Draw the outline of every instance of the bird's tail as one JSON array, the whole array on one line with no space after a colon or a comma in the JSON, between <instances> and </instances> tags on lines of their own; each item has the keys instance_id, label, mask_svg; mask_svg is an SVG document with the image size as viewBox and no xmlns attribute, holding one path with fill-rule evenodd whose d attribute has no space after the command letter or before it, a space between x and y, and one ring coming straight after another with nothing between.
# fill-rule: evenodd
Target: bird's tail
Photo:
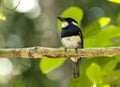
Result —
<instances>
[{"instance_id":1,"label":"bird's tail","mask_svg":"<svg viewBox=\"0 0 120 87\"><path fill-rule=\"evenodd\" d=\"M76 62L71 61L73 62L73 77L76 79L80 77L79 68L79 60Z\"/></svg>"}]
</instances>

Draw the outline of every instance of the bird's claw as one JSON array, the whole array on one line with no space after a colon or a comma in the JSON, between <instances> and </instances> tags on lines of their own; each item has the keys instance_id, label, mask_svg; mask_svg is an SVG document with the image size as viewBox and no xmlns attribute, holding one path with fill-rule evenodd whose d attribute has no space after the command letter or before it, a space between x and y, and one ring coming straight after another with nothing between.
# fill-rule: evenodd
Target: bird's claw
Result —
<instances>
[{"instance_id":1,"label":"bird's claw","mask_svg":"<svg viewBox=\"0 0 120 87\"><path fill-rule=\"evenodd\" d=\"M67 48L65 48L65 52L67 52Z\"/></svg>"},{"instance_id":2,"label":"bird's claw","mask_svg":"<svg viewBox=\"0 0 120 87\"><path fill-rule=\"evenodd\" d=\"M75 53L78 53L78 48L75 48Z\"/></svg>"}]
</instances>

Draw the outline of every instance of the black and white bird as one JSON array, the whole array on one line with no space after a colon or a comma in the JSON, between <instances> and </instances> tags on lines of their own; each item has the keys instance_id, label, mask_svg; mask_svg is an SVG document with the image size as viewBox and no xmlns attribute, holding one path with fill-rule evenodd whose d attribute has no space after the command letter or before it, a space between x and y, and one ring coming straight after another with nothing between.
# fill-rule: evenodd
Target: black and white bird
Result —
<instances>
[{"instance_id":1,"label":"black and white bird","mask_svg":"<svg viewBox=\"0 0 120 87\"><path fill-rule=\"evenodd\" d=\"M76 22L73 18L68 18L70 17L67 18L57 17L62 23L62 28L61 37L61 41L65 49L65 51L66 53L67 49L75 49L76 54L77 53L77 49L82 48L83 48L83 36L81 30L78 26L77 20ZM73 77L76 78L74 79L79 78L80 74L79 73L79 62L81 58L77 58L71 57L71 59L73 63Z\"/></svg>"}]
</instances>

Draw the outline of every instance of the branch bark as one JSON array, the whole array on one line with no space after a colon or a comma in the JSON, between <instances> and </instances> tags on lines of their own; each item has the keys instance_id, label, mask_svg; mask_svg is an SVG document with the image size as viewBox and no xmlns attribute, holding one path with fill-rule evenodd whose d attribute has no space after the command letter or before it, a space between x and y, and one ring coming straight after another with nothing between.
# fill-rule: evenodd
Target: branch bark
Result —
<instances>
[{"instance_id":1,"label":"branch bark","mask_svg":"<svg viewBox=\"0 0 120 87\"><path fill-rule=\"evenodd\" d=\"M74 49L68 49L67 52L64 52L64 49L60 48L62 49L57 48L53 48L37 47L32 47L28 48L12 48L4 49L0 49L0 58L46 58L46 57L50 58L54 58L67 57L65 58L74 57L89 57L104 56L111 56L120 55L120 47L115 47L99 48L90 48L78 49L78 54L77 52L76 54Z\"/></svg>"}]
</instances>

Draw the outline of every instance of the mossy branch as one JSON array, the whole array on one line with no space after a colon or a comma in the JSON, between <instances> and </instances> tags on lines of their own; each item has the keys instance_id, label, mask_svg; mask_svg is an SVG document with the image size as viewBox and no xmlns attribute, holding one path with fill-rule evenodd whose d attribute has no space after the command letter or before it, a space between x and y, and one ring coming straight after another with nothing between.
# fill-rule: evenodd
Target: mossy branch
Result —
<instances>
[{"instance_id":1,"label":"mossy branch","mask_svg":"<svg viewBox=\"0 0 120 87\"><path fill-rule=\"evenodd\" d=\"M111 56L120 55L120 47L115 47L99 48L90 48L78 49L78 54L77 52L76 54L74 49L68 49L67 52L64 52L64 49L60 48L61 49L57 48L53 48L39 47L31 47L29 48L14 48L0 49L0 58L47 58L45 57L52 58L59 58L63 57L67 58L72 57L89 57L104 56Z\"/></svg>"}]
</instances>

